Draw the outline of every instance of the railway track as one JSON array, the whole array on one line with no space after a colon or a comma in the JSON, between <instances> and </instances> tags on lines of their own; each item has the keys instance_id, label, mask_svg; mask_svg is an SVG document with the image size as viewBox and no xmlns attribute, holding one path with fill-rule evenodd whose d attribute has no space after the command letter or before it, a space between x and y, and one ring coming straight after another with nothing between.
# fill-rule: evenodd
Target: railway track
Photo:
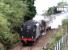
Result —
<instances>
[{"instance_id":1,"label":"railway track","mask_svg":"<svg viewBox=\"0 0 68 50\"><path fill-rule=\"evenodd\" d=\"M45 36L44 34L41 38L40 36L39 39L35 42L33 46L22 46L22 44L20 44L13 49L11 50L40 50L42 47L47 45L49 41L50 39L51 41L51 37L53 37L56 31L57 30L50 30L50 32L49 30Z\"/></svg>"}]
</instances>

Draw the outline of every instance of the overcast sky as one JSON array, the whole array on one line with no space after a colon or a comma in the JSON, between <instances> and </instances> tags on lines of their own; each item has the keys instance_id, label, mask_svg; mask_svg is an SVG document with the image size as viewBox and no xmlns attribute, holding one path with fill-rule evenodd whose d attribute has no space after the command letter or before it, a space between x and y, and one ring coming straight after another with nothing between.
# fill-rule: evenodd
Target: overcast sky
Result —
<instances>
[{"instance_id":1,"label":"overcast sky","mask_svg":"<svg viewBox=\"0 0 68 50\"><path fill-rule=\"evenodd\" d=\"M35 2L36 9L38 14L41 14L43 11L48 9L48 7L56 6L58 2L61 2L62 0L37 0ZM64 0L62 1L67 2L68 2L68 0Z\"/></svg>"}]
</instances>

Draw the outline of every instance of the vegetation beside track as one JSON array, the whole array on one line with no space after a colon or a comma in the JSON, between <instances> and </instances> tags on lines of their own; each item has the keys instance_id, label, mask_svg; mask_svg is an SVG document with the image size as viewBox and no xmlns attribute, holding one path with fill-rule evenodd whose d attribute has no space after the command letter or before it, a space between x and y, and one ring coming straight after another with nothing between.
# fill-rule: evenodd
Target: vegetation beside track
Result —
<instances>
[{"instance_id":1,"label":"vegetation beside track","mask_svg":"<svg viewBox=\"0 0 68 50\"><path fill-rule=\"evenodd\" d=\"M31 20L32 16L33 18L36 13L34 5L34 0L32 1L33 0L26 1L28 0L0 0L0 43L2 43L6 49L4 50L7 50L12 47L12 46L18 42L17 40L19 39L19 33L18 35L20 28L20 27L23 23L23 22L28 20L26 19L24 18L27 16L29 21L30 18ZM29 16L29 14L30 14L30 15Z\"/></svg>"},{"instance_id":2,"label":"vegetation beside track","mask_svg":"<svg viewBox=\"0 0 68 50\"><path fill-rule=\"evenodd\" d=\"M53 49L56 44L62 37L62 36L67 35L65 33L67 32L68 34L68 19L64 19L62 23L62 27L61 25L56 33L51 39L49 43L49 45L48 50L53 50ZM64 46L61 47L64 48Z\"/></svg>"}]
</instances>

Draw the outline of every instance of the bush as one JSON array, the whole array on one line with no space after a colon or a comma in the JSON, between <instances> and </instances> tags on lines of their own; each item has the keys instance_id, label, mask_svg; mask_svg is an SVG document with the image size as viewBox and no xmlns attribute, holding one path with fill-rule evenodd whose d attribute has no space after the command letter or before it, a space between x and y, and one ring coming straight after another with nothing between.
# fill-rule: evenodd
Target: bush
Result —
<instances>
[{"instance_id":1,"label":"bush","mask_svg":"<svg viewBox=\"0 0 68 50\"><path fill-rule=\"evenodd\" d=\"M59 41L63 34L63 30L61 30L62 28L57 31L59 32L56 32L55 36L51 39L50 43L49 50L52 50L56 43Z\"/></svg>"},{"instance_id":2,"label":"bush","mask_svg":"<svg viewBox=\"0 0 68 50\"><path fill-rule=\"evenodd\" d=\"M5 49L2 43L0 43L0 50L5 50Z\"/></svg>"}]
</instances>

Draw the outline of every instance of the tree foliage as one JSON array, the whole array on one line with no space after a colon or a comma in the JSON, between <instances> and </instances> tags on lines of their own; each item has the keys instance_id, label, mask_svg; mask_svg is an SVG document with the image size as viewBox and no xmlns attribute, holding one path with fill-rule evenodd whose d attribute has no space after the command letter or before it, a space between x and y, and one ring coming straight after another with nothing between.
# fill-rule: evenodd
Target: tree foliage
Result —
<instances>
[{"instance_id":1,"label":"tree foliage","mask_svg":"<svg viewBox=\"0 0 68 50\"><path fill-rule=\"evenodd\" d=\"M58 7L52 6L54 7L50 7L47 11L46 15L48 16L54 14L60 13L62 11L58 11L57 8Z\"/></svg>"},{"instance_id":2,"label":"tree foliage","mask_svg":"<svg viewBox=\"0 0 68 50\"><path fill-rule=\"evenodd\" d=\"M4 45L8 47L9 46L14 45L12 44L16 41L15 38L18 39L17 38L18 35L15 35L11 33L14 31L14 28L17 28L21 26L23 22L23 21L27 20L24 18L28 17L27 18L31 19L35 14L36 13L35 8L33 5L34 4L34 0L33 1L31 0L0 0L0 42L4 44ZM16 37L14 38L12 37Z\"/></svg>"},{"instance_id":3,"label":"tree foliage","mask_svg":"<svg viewBox=\"0 0 68 50\"><path fill-rule=\"evenodd\" d=\"M17 26L21 25L21 21L22 21L24 16L25 16L26 13L27 15L28 8L27 7L27 3L26 5L23 1L15 0L3 0L2 2L1 0L0 7L1 13L6 16L7 20L9 20L9 22L10 22L12 26Z\"/></svg>"},{"instance_id":4,"label":"tree foliage","mask_svg":"<svg viewBox=\"0 0 68 50\"><path fill-rule=\"evenodd\" d=\"M2 16L0 16L0 32L9 32L10 29L9 28L10 23L7 21L7 19Z\"/></svg>"},{"instance_id":5,"label":"tree foliage","mask_svg":"<svg viewBox=\"0 0 68 50\"><path fill-rule=\"evenodd\" d=\"M59 2L58 5L58 7L64 7L66 5L67 7L68 3L66 2Z\"/></svg>"},{"instance_id":6,"label":"tree foliage","mask_svg":"<svg viewBox=\"0 0 68 50\"><path fill-rule=\"evenodd\" d=\"M35 0L23 0L28 4L28 8L29 12L28 12L26 16L25 14L24 21L25 21L29 20L33 18L35 16L36 12L35 8L34 3Z\"/></svg>"}]
</instances>

